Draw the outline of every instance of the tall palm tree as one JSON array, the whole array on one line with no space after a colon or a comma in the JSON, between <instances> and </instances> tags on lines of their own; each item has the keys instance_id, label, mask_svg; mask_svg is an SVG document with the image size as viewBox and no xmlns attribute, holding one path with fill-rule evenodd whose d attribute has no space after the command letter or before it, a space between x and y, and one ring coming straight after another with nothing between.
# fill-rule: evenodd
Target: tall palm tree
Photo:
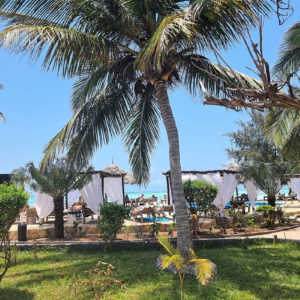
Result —
<instances>
[{"instance_id":1,"label":"tall palm tree","mask_svg":"<svg viewBox=\"0 0 300 300\"><path fill-rule=\"evenodd\" d=\"M174 201L178 233L177 246L183 256L187 258L192 244L189 229L187 210L182 184L178 132L168 96L168 90L182 84L193 94L197 93L199 79L209 92L219 94L227 82L239 82L247 86L257 86L257 82L239 73L233 73L215 64L200 54L212 47L224 49L239 38L239 34L254 24L258 15L270 11L266 0L189 0L107 0L97 1L87 0L33 1L23 0L3 1L1 16L8 19L11 26L4 30L0 36L0 44L19 53L28 52L33 60L43 57L43 66L48 70L56 70L60 75L70 77L77 76L72 97L74 115L68 123L53 139L46 148L45 161L57 152L67 148L70 156L77 161L89 159L100 145L106 144L117 134L123 133L125 145L130 154L130 162L135 176L139 184L147 184L150 174L150 155L159 139L159 120L161 116L168 135L172 195ZM221 77L227 80L215 79Z\"/></svg>"},{"instance_id":2,"label":"tall palm tree","mask_svg":"<svg viewBox=\"0 0 300 300\"><path fill-rule=\"evenodd\" d=\"M30 186L35 190L49 195L53 198L55 218L54 226L56 238L64 238L64 223L63 219L64 201L64 197L70 190L82 188L91 178L92 167L84 168L75 167L74 164L70 164L66 159L57 159L42 169L36 168L33 163L29 163L26 168L31 176L31 182Z\"/></svg>"}]
</instances>

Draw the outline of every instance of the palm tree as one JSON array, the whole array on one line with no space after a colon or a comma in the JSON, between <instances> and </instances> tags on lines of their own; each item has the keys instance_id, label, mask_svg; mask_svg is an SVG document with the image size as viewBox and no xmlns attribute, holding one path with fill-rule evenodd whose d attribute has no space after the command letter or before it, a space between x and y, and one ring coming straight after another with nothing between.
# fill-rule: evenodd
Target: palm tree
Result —
<instances>
[{"instance_id":1,"label":"palm tree","mask_svg":"<svg viewBox=\"0 0 300 300\"><path fill-rule=\"evenodd\" d=\"M64 223L63 218L64 202L64 198L70 190L82 188L91 178L90 172L93 171L93 167L83 168L76 167L64 159L58 159L53 162L48 164L45 168L41 169L36 168L33 163L30 163L26 166L31 176L31 188L37 191L50 195L53 199L54 204L55 220L54 227L55 225L55 232L56 238L64 238Z\"/></svg>"},{"instance_id":2,"label":"palm tree","mask_svg":"<svg viewBox=\"0 0 300 300\"><path fill-rule=\"evenodd\" d=\"M282 147L282 154L287 158L299 161L300 159L300 149L299 145L300 133L300 119L298 111L290 110L285 110L273 109L268 113L266 125L266 132L274 141L276 145ZM283 81L288 81L295 76L299 84L299 76L296 75L300 70L300 22L298 22L289 28L284 37L284 40L280 48L280 52L281 54L274 68L274 73ZM291 86L289 83L289 93L292 95L296 95L300 96L300 91L299 87Z\"/></svg>"},{"instance_id":3,"label":"palm tree","mask_svg":"<svg viewBox=\"0 0 300 300\"><path fill-rule=\"evenodd\" d=\"M54 70L63 76L78 77L74 85L72 104L74 115L68 123L52 140L46 148L45 161L67 148L69 156L76 161L88 160L97 149L116 135L123 133L125 145L130 154L130 161L133 172L139 184L148 184L150 173L150 156L159 138L159 119L162 118L168 137L172 194L175 207L178 232L177 246L183 256L187 259L192 245L189 229L187 210L182 184L178 132L168 96L168 90L182 84L193 94L197 93L200 79L208 91L219 95L226 82L216 78L230 78L230 82L242 82L247 86L257 86L257 82L240 73L233 73L213 63L199 53L212 48L225 48L238 39L241 32L255 24L258 15L269 11L268 1L262 0L251 1L221 0L106 0L98 1L86 0L62 1L12 0L3 2L1 16L9 19L9 26L0 34L0 44L19 53L28 52L33 60L43 56L43 68Z\"/></svg>"}]
</instances>

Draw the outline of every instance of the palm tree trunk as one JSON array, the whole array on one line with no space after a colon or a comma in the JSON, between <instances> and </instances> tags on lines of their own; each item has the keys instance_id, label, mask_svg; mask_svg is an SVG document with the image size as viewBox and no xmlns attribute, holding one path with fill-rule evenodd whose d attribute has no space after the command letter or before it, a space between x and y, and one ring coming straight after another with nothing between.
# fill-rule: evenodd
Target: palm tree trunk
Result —
<instances>
[{"instance_id":1,"label":"palm tree trunk","mask_svg":"<svg viewBox=\"0 0 300 300\"><path fill-rule=\"evenodd\" d=\"M192 242L191 237L188 217L187 206L184 196L182 180L181 167L180 161L179 138L176 123L171 108L167 92L166 81L160 80L155 83L155 89L158 100L161 113L168 137L169 147L170 172L172 196L175 209L177 228L178 235L177 236L177 247L179 250L181 255L188 261L190 254L189 250L192 246Z\"/></svg>"},{"instance_id":2,"label":"palm tree trunk","mask_svg":"<svg viewBox=\"0 0 300 300\"><path fill-rule=\"evenodd\" d=\"M56 238L60 239L64 238L64 226L63 213L64 205L63 200L64 200L63 196L61 197L56 198L52 201L54 201L55 222L54 224L55 226L55 234Z\"/></svg>"},{"instance_id":3,"label":"palm tree trunk","mask_svg":"<svg viewBox=\"0 0 300 300\"><path fill-rule=\"evenodd\" d=\"M268 204L274 207L276 206L276 195L268 195Z\"/></svg>"}]
</instances>

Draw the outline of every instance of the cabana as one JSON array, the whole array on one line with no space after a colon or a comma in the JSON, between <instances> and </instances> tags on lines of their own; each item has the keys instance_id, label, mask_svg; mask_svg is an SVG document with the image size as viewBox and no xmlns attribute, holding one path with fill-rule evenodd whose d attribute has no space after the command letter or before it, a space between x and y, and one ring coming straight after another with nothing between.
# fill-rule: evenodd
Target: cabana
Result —
<instances>
[{"instance_id":1,"label":"cabana","mask_svg":"<svg viewBox=\"0 0 300 300\"><path fill-rule=\"evenodd\" d=\"M66 201L66 206L69 207L81 197L82 197L89 207L95 214L99 214L100 205L107 201L114 202L125 205L124 188L124 184L135 184L134 177L114 164L113 164L100 171L96 171L92 173L92 178L90 182L80 190L73 190L68 193ZM39 218L46 218L54 211L53 199L48 195L38 192L36 195L36 208Z\"/></svg>"},{"instance_id":2,"label":"cabana","mask_svg":"<svg viewBox=\"0 0 300 300\"><path fill-rule=\"evenodd\" d=\"M213 203L219 210L221 214L223 210L229 202L233 195L235 190L238 192L237 187L239 183L243 183L247 191L249 199L253 209L255 209L255 201L257 197L259 190L253 183L249 181L243 182L239 181L238 175L240 174L239 165L235 164L230 164L227 169L214 170L202 171L182 171L182 181L184 182L188 180L203 180L214 185L218 187L218 193ZM172 198L171 185L170 171L163 173L166 177L167 184L168 204L173 204Z\"/></svg>"}]
</instances>

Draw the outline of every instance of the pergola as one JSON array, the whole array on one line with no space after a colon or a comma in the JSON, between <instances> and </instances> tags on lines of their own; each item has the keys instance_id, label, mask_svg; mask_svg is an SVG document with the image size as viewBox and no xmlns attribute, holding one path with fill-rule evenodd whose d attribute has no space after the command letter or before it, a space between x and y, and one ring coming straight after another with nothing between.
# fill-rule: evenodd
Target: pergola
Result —
<instances>
[{"instance_id":1,"label":"pergola","mask_svg":"<svg viewBox=\"0 0 300 300\"><path fill-rule=\"evenodd\" d=\"M94 213L98 214L99 212L100 205L106 202L106 200L117 203L125 206L124 184L134 184L135 180L133 176L117 166L113 164L100 171L91 172L92 178L90 182L80 190L72 190L67 195L66 203L69 206L79 199L80 196L84 199L88 206ZM38 192L36 195L36 208L39 218L46 218L53 210L53 199L48 195Z\"/></svg>"},{"instance_id":2,"label":"pergola","mask_svg":"<svg viewBox=\"0 0 300 300\"><path fill-rule=\"evenodd\" d=\"M184 182L188 180L203 180L208 182L218 187L218 193L216 198L213 203L222 211L230 200L233 195L235 189L238 196L238 184L244 184L248 194L248 197L253 209L255 208L255 202L259 192L259 189L250 181L245 181L239 176L240 172L240 166L237 164L229 164L226 169L213 170L201 171L196 170L192 171L182 171L182 181ZM281 184L287 184L296 194L300 196L300 174L287 174L284 181L281 182ZM166 176L167 187L168 201L168 205L173 204L172 197L170 171L168 171L162 174Z\"/></svg>"}]
</instances>

